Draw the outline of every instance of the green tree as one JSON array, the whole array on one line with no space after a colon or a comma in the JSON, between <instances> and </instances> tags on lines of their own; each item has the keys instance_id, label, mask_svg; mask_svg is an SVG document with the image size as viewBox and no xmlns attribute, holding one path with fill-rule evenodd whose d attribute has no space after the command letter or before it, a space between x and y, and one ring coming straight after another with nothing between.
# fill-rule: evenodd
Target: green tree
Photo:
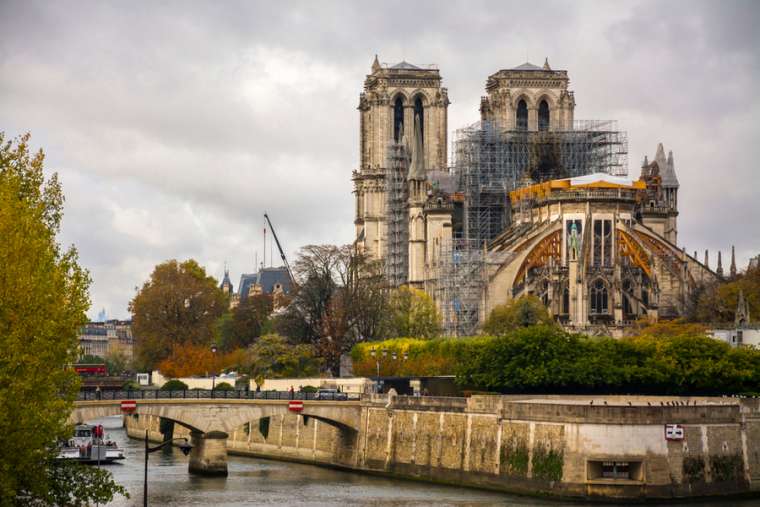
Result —
<instances>
[{"instance_id":1,"label":"green tree","mask_svg":"<svg viewBox=\"0 0 760 507\"><path fill-rule=\"evenodd\" d=\"M160 390L179 391L186 390L189 388L187 384L177 379L171 379L164 383Z\"/></svg>"},{"instance_id":2,"label":"green tree","mask_svg":"<svg viewBox=\"0 0 760 507\"><path fill-rule=\"evenodd\" d=\"M185 344L200 345L210 345L216 337L216 322L225 310L227 303L225 295L218 287L215 279L207 275L204 269L193 259L182 262L171 260L156 266L150 278L139 291L129 305L132 316L133 333L137 338L135 345L139 365L154 369L157 364L171 355L172 347Z\"/></svg>"},{"instance_id":3,"label":"green tree","mask_svg":"<svg viewBox=\"0 0 760 507\"><path fill-rule=\"evenodd\" d=\"M105 358L106 367L109 375L122 375L129 369L129 359L123 351L115 350L107 354Z\"/></svg>"},{"instance_id":4,"label":"green tree","mask_svg":"<svg viewBox=\"0 0 760 507\"><path fill-rule=\"evenodd\" d=\"M64 250L56 241L63 214L64 194L55 173L46 180L43 172L44 156L42 152L30 153L28 133L14 141L6 141L4 133L0 133L0 275L0 412L5 416L0 418L0 505L41 504L79 505L89 502L106 502L123 489L114 484L109 473L83 467L58 464L54 458L57 452L55 442L71 437L71 428L67 423L79 386L78 376L68 365L75 363L78 353L78 330L86 321L85 312L89 306L89 273L78 265L77 250L72 246ZM97 483L97 488L83 489L79 485Z\"/></svg>"},{"instance_id":5,"label":"green tree","mask_svg":"<svg viewBox=\"0 0 760 507\"><path fill-rule=\"evenodd\" d=\"M273 378L304 377L318 375L320 371L322 362L315 354L312 346L304 344L294 345L288 342L287 338L274 334L260 337L248 350L247 369L254 380L260 385L262 379Z\"/></svg>"},{"instance_id":6,"label":"green tree","mask_svg":"<svg viewBox=\"0 0 760 507\"><path fill-rule=\"evenodd\" d=\"M224 314L217 324L219 332L219 344L222 351L228 352L238 348L246 348L257 339L267 327L270 315L273 309L272 295L262 294L251 296L240 302L238 306L231 311Z\"/></svg>"},{"instance_id":7,"label":"green tree","mask_svg":"<svg viewBox=\"0 0 760 507\"><path fill-rule=\"evenodd\" d=\"M503 335L516 329L539 324L542 325L553 325L554 321L551 315L539 298L530 295L521 297L505 304L496 306L491 312L484 324L483 329L485 333L493 335Z\"/></svg>"},{"instance_id":8,"label":"green tree","mask_svg":"<svg viewBox=\"0 0 760 507\"><path fill-rule=\"evenodd\" d=\"M432 338L439 335L441 331L441 317L431 297L423 291L405 286L392 290L390 297L388 316L388 331L391 336L398 337Z\"/></svg>"}]
</instances>

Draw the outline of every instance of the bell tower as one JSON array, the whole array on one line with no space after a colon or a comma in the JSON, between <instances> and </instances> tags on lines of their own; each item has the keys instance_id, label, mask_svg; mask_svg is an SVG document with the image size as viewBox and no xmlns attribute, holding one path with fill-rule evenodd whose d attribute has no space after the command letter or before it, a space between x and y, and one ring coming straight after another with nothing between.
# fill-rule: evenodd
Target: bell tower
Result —
<instances>
[{"instance_id":1,"label":"bell tower","mask_svg":"<svg viewBox=\"0 0 760 507\"><path fill-rule=\"evenodd\" d=\"M388 150L391 143L401 141L405 131L414 132L414 118L419 117L423 162L426 172L447 170L447 109L449 102L446 89L441 86L442 81L438 68L432 65L416 65L403 61L394 65L380 63L376 55L370 73L366 76L358 107L360 118L360 159L359 168L353 172L354 192L356 199L355 215L356 241L359 247L373 258L378 259L383 257L385 233L386 197L385 177L388 166Z\"/></svg>"}]
</instances>

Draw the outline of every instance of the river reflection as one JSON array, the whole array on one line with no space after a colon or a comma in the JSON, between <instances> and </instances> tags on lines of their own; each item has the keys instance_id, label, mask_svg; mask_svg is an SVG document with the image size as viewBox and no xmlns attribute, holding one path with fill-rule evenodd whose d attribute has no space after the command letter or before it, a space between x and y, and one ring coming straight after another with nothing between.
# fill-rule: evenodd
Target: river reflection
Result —
<instances>
[{"instance_id":1,"label":"river reflection","mask_svg":"<svg viewBox=\"0 0 760 507\"><path fill-rule=\"evenodd\" d=\"M187 469L187 458L177 449L167 449L150 455L148 504L155 506L196 506L205 505L217 507L248 506L394 506L529 506L582 507L588 505L598 505L530 498L465 488L434 485L421 482L392 479L339 471L313 466L233 456L229 456L229 476L225 478L206 478L189 475ZM125 486L132 496L129 500L119 497L109 506L127 506L142 505L144 442L127 438L119 418L106 418L98 421L107 428L107 433L124 448L127 458L121 463L108 466L116 481ZM760 506L757 500L718 502L678 504L682 506L699 507Z\"/></svg>"}]
</instances>

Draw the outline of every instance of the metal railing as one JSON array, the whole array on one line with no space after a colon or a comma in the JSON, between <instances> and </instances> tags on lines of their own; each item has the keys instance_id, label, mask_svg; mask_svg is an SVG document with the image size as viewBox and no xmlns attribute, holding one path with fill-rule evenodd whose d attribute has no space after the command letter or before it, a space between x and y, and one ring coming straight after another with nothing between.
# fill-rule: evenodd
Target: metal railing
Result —
<instances>
[{"instance_id":1,"label":"metal railing","mask_svg":"<svg viewBox=\"0 0 760 507\"><path fill-rule=\"evenodd\" d=\"M196 389L184 390L115 390L93 391L82 391L78 393L77 401L117 400L166 399L238 399L261 400L302 400L325 401L357 401L361 399L361 395L357 393L331 393L276 391L224 390Z\"/></svg>"}]
</instances>

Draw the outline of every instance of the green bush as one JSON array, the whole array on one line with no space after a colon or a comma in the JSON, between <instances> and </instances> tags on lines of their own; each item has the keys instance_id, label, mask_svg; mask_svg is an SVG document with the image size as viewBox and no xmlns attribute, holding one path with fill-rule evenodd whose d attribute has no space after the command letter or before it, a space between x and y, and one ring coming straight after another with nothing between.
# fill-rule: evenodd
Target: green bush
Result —
<instances>
[{"instance_id":1,"label":"green bush","mask_svg":"<svg viewBox=\"0 0 760 507\"><path fill-rule=\"evenodd\" d=\"M381 375L455 375L458 384L472 391L512 393L634 394L693 395L749 394L760 392L760 350L750 347L733 348L692 329L657 335L648 334L620 339L572 334L554 325L537 325L513 330L496 337L444 338L429 340L401 338L377 342L363 342L354 347L351 354L356 375L377 376L377 364L379 360Z\"/></svg>"},{"instance_id":2,"label":"green bush","mask_svg":"<svg viewBox=\"0 0 760 507\"><path fill-rule=\"evenodd\" d=\"M306 393L314 393L318 391L318 388L314 386L309 385L301 387L300 391Z\"/></svg>"},{"instance_id":3,"label":"green bush","mask_svg":"<svg viewBox=\"0 0 760 507\"><path fill-rule=\"evenodd\" d=\"M235 388L230 384L226 382L220 382L215 385L214 389L217 390L227 391L231 390L235 390Z\"/></svg>"},{"instance_id":4,"label":"green bush","mask_svg":"<svg viewBox=\"0 0 760 507\"><path fill-rule=\"evenodd\" d=\"M163 390L177 391L178 390L188 390L188 385L181 381L176 379L171 379L164 384L161 388Z\"/></svg>"},{"instance_id":5,"label":"green bush","mask_svg":"<svg viewBox=\"0 0 760 507\"><path fill-rule=\"evenodd\" d=\"M139 390L140 386L137 382L133 380L129 380L122 385L121 389L124 390Z\"/></svg>"}]
</instances>

